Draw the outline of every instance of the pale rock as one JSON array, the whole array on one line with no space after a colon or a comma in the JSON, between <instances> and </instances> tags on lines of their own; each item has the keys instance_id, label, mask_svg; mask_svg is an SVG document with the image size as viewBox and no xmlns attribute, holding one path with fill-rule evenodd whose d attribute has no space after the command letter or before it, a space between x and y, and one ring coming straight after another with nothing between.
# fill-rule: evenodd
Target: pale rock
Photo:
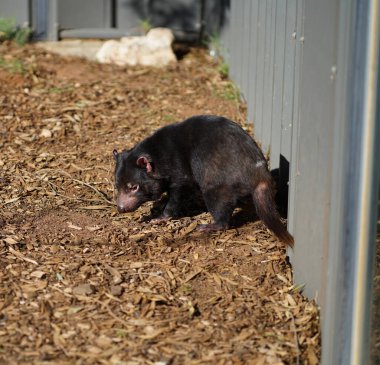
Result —
<instances>
[{"instance_id":1,"label":"pale rock","mask_svg":"<svg viewBox=\"0 0 380 365\"><path fill-rule=\"evenodd\" d=\"M124 37L119 41L112 40L105 42L97 53L96 58L100 63L112 63L121 66L127 65L134 66L139 65L160 67L168 65L169 63L176 62L176 58L171 46L171 45L174 40L174 34L167 28L154 28L148 32L146 36L138 36Z\"/></svg>"},{"instance_id":2,"label":"pale rock","mask_svg":"<svg viewBox=\"0 0 380 365\"><path fill-rule=\"evenodd\" d=\"M44 129L46 128L42 129L41 134L40 132L40 137L49 138L53 137L52 136L52 132L48 129Z\"/></svg>"}]
</instances>

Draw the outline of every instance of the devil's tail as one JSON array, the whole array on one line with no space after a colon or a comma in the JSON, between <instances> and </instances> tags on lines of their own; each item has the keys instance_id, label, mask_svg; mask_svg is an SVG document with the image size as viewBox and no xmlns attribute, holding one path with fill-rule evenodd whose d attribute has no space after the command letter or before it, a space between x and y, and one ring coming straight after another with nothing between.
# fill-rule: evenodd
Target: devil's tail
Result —
<instances>
[{"instance_id":1,"label":"devil's tail","mask_svg":"<svg viewBox=\"0 0 380 365\"><path fill-rule=\"evenodd\" d=\"M280 220L280 216L277 210L275 202L273 196L271 187L269 182L265 181L261 181L254 190L253 195L253 200L256 210L258 216L265 224L278 238L289 246L293 247L294 243L294 239Z\"/></svg>"}]
</instances>

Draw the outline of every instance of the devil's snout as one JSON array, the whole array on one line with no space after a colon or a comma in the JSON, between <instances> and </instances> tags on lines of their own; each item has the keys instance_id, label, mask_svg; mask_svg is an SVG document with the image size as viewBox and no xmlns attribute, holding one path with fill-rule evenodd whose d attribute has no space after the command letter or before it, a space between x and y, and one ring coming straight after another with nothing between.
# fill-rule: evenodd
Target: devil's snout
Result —
<instances>
[{"instance_id":1,"label":"devil's snout","mask_svg":"<svg viewBox=\"0 0 380 365\"><path fill-rule=\"evenodd\" d=\"M119 213L123 213L127 212L126 206L124 204L120 203L117 204L117 209Z\"/></svg>"},{"instance_id":2,"label":"devil's snout","mask_svg":"<svg viewBox=\"0 0 380 365\"><path fill-rule=\"evenodd\" d=\"M141 203L137 197L131 193L126 193L122 191L118 193L117 200L117 209L119 213L122 213L131 212L137 209L141 204Z\"/></svg>"}]
</instances>

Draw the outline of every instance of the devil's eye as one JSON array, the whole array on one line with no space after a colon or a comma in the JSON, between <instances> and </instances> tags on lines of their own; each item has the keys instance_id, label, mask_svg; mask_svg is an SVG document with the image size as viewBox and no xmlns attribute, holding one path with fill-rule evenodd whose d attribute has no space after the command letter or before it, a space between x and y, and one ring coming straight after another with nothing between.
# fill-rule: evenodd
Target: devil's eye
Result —
<instances>
[{"instance_id":1,"label":"devil's eye","mask_svg":"<svg viewBox=\"0 0 380 365\"><path fill-rule=\"evenodd\" d=\"M134 193L135 192L139 189L139 185L133 185L131 189Z\"/></svg>"},{"instance_id":2,"label":"devil's eye","mask_svg":"<svg viewBox=\"0 0 380 365\"><path fill-rule=\"evenodd\" d=\"M137 184L130 184L130 182L127 186L129 190L133 192L137 192L139 189L139 185Z\"/></svg>"}]
</instances>

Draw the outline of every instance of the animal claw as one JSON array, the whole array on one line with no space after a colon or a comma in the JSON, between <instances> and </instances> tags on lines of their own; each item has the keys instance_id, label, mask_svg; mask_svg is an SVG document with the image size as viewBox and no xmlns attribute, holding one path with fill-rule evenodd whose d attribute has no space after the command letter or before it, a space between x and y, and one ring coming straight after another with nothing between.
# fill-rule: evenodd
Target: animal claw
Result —
<instances>
[{"instance_id":1,"label":"animal claw","mask_svg":"<svg viewBox=\"0 0 380 365\"><path fill-rule=\"evenodd\" d=\"M172 218L169 216L167 216L162 217L158 217L150 220L150 223L155 224L161 224L166 222L170 220Z\"/></svg>"},{"instance_id":2,"label":"animal claw","mask_svg":"<svg viewBox=\"0 0 380 365\"><path fill-rule=\"evenodd\" d=\"M226 228L229 228L224 225L216 223L213 223L209 224L204 224L198 225L196 229L197 231L206 232L213 232L228 229Z\"/></svg>"}]
</instances>

